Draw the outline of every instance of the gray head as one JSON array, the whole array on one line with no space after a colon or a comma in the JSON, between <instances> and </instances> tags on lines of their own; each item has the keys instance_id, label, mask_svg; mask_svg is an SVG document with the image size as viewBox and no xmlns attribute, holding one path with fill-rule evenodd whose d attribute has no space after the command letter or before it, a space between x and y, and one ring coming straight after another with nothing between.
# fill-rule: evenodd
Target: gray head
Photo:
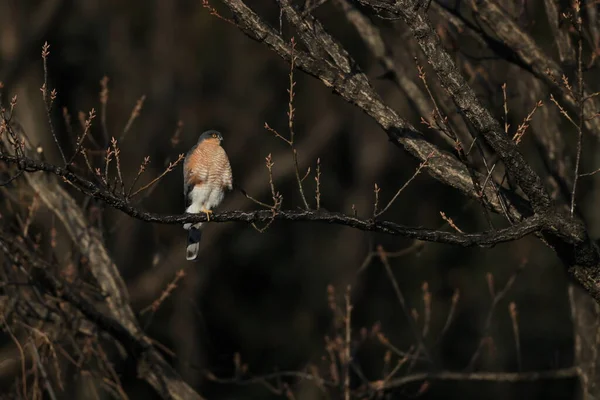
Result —
<instances>
[{"instance_id":1,"label":"gray head","mask_svg":"<svg viewBox=\"0 0 600 400\"><path fill-rule=\"evenodd\" d=\"M219 132L215 130L208 130L201 134L198 141L198 144L205 140L217 141L220 143L219 144L223 141L223 137L220 132Z\"/></svg>"}]
</instances>

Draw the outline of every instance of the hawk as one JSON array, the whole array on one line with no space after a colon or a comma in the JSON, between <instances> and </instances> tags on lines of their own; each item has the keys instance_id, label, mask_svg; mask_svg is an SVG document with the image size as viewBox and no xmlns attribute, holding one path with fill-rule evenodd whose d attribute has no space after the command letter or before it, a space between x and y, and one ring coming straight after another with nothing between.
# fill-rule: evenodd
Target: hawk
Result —
<instances>
[{"instance_id":1,"label":"hawk","mask_svg":"<svg viewBox=\"0 0 600 400\"><path fill-rule=\"evenodd\" d=\"M232 173L230 163L227 155L221 144L223 140L221 133L215 130L210 130L201 134L197 143L186 155L183 166L184 180L184 194L186 206L186 213L206 213L208 221L213 208L217 207L222 201L226 192L232 190ZM186 223L183 228L188 230L188 237L186 253L186 260L197 260L200 244L202 223Z\"/></svg>"}]
</instances>

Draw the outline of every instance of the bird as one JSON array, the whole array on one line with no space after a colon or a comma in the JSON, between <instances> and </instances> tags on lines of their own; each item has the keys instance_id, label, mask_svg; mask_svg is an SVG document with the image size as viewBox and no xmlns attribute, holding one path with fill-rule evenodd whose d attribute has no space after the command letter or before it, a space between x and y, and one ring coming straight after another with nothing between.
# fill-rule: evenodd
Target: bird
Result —
<instances>
[{"instance_id":1,"label":"bird","mask_svg":"<svg viewBox=\"0 0 600 400\"><path fill-rule=\"evenodd\" d=\"M196 144L189 150L184 159L183 167L184 181L184 193L186 212L190 214L205 213L209 222L212 210L222 202L226 193L232 190L233 184L232 172L229 159L222 145L223 137L221 133L215 130L208 130L201 134ZM186 252L186 259L193 262L198 258L201 236L201 228L203 223L184 223L184 229L188 231L188 236Z\"/></svg>"}]
</instances>

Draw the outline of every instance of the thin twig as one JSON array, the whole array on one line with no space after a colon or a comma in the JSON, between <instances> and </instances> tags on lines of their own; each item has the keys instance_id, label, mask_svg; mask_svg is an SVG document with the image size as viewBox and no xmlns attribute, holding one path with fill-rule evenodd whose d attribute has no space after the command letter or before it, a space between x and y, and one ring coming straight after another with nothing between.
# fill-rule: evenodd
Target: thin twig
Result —
<instances>
[{"instance_id":1,"label":"thin twig","mask_svg":"<svg viewBox=\"0 0 600 400\"><path fill-rule=\"evenodd\" d=\"M581 161L583 134L584 106L585 104L584 95L583 72L583 62L582 43L583 39L582 26L581 7L580 0L575 0L573 4L575 12L576 23L578 35L578 48L577 57L578 69L577 71L578 87L577 103L578 107L578 118L579 120L577 126L578 133L576 158L575 167L570 209L571 218L572 216L573 218L576 200L576 192Z\"/></svg>"},{"instance_id":2,"label":"thin twig","mask_svg":"<svg viewBox=\"0 0 600 400\"><path fill-rule=\"evenodd\" d=\"M45 107L50 130L56 145L57 146L65 166L67 165L67 160L63 151L62 147L60 145L55 131L53 121L52 123L51 110L52 104L56 97L56 92L57 91L53 90L48 97L48 78L47 59L50 53L49 50L50 45L46 41L42 47L42 53L44 77L44 82L41 88L42 95Z\"/></svg>"},{"instance_id":3,"label":"thin twig","mask_svg":"<svg viewBox=\"0 0 600 400\"><path fill-rule=\"evenodd\" d=\"M422 286L423 295L424 311L424 321L422 335L424 338L428 336L431 318L431 292L429 291L429 287L428 282L424 282Z\"/></svg>"},{"instance_id":4,"label":"thin twig","mask_svg":"<svg viewBox=\"0 0 600 400\"><path fill-rule=\"evenodd\" d=\"M139 168L138 172L131 185L127 194L127 198L131 198L131 193L140 177L146 169L150 161L150 156L145 156L143 161Z\"/></svg>"},{"instance_id":5,"label":"thin twig","mask_svg":"<svg viewBox=\"0 0 600 400\"><path fill-rule=\"evenodd\" d=\"M374 201L373 214L373 218L376 218L378 211L379 198L379 194L381 190L381 188L375 182L374 187Z\"/></svg>"},{"instance_id":6,"label":"thin twig","mask_svg":"<svg viewBox=\"0 0 600 400\"><path fill-rule=\"evenodd\" d=\"M406 316L414 336L419 346L419 350L423 352L427 359L430 361L432 360L420 331L417 327L403 295L395 278L390 265L386 254L383 248L380 244L378 248L379 257L384 267L392 285L397 298Z\"/></svg>"},{"instance_id":7,"label":"thin twig","mask_svg":"<svg viewBox=\"0 0 600 400\"><path fill-rule=\"evenodd\" d=\"M512 326L515 343L515 348L517 360L518 370L519 372L522 371L521 350L519 329L517 307L515 302L511 302L509 305L509 312L511 319Z\"/></svg>"},{"instance_id":8,"label":"thin twig","mask_svg":"<svg viewBox=\"0 0 600 400\"><path fill-rule=\"evenodd\" d=\"M255 222L252 223L253 228L257 230L260 233L264 233L268 227L272 224L276 216L282 205L283 197L279 192L276 192L273 177L273 170L274 162L270 152L265 159L265 164L267 168L269 180L269 184L271 191L273 204L269 205L258 200L252 197L242 190L242 193L249 199L254 202L272 210L272 216L266 223L262 228L259 228Z\"/></svg>"},{"instance_id":9,"label":"thin twig","mask_svg":"<svg viewBox=\"0 0 600 400\"><path fill-rule=\"evenodd\" d=\"M184 277L186 276L185 269L180 269L175 275L174 279L167 286L160 296L155 300L151 304L140 311L142 315L149 311L156 312L158 309L171 294L177 287L178 282Z\"/></svg>"},{"instance_id":10,"label":"thin twig","mask_svg":"<svg viewBox=\"0 0 600 400\"><path fill-rule=\"evenodd\" d=\"M121 188L121 193L124 197L125 193L125 188L122 174L121 170L120 155L120 149L118 148L116 139L113 136L111 139L111 143L115 157L117 170L118 183L120 184ZM116 186L115 189L116 191Z\"/></svg>"},{"instance_id":11,"label":"thin twig","mask_svg":"<svg viewBox=\"0 0 600 400\"><path fill-rule=\"evenodd\" d=\"M272 133L278 138L284 141L289 145L291 146L292 145L291 141L280 134L279 135L278 131L273 128L267 123L265 121L264 128L267 130Z\"/></svg>"},{"instance_id":12,"label":"thin twig","mask_svg":"<svg viewBox=\"0 0 600 400\"><path fill-rule=\"evenodd\" d=\"M109 141L109 137L106 120L107 114L107 106L109 95L109 91L108 87L109 77L105 76L101 79L100 84L101 85L100 100L101 105L100 114L101 126L105 141L105 145L108 145Z\"/></svg>"},{"instance_id":13,"label":"thin twig","mask_svg":"<svg viewBox=\"0 0 600 400\"><path fill-rule=\"evenodd\" d=\"M495 310L500 301L504 298L514 283L518 275L526 265L524 261L511 276L501 291L496 294L495 292L493 276L490 272L487 275L488 286L493 300L488 313L483 331L482 338L479 343L477 348L471 358L466 369L470 371L474 368L475 363L480 355L491 327L492 319Z\"/></svg>"},{"instance_id":14,"label":"thin twig","mask_svg":"<svg viewBox=\"0 0 600 400\"><path fill-rule=\"evenodd\" d=\"M344 381L344 396L345 400L350 400L350 376L351 354L351 313L352 309L351 300L351 287L352 286L348 285L345 296L345 333L344 348L345 352Z\"/></svg>"},{"instance_id":15,"label":"thin twig","mask_svg":"<svg viewBox=\"0 0 600 400\"><path fill-rule=\"evenodd\" d=\"M385 207L379 212L374 214L376 218L380 216L387 211L394 202L406 187L414 180L424 167L426 167L428 162L433 156L435 152L431 152L424 161L419 164L419 166L409 180L407 180L404 184L396 193Z\"/></svg>"},{"instance_id":16,"label":"thin twig","mask_svg":"<svg viewBox=\"0 0 600 400\"><path fill-rule=\"evenodd\" d=\"M292 37L290 41L291 45L290 56L290 62L289 85L288 91L289 95L288 110L288 124L290 136L289 142L293 152L293 158L296 176L300 194L306 210L310 209L304 193L302 182L299 171L297 151L294 146L294 140L295 136L294 127L295 108L293 106L295 94L294 88L296 84L294 80L294 73L296 57L295 52L296 43L294 38Z\"/></svg>"},{"instance_id":17,"label":"thin twig","mask_svg":"<svg viewBox=\"0 0 600 400\"><path fill-rule=\"evenodd\" d=\"M453 320L456 310L458 302L460 298L460 293L459 289L455 289L452 297L450 309L447 316L446 321L438 337L434 346L440 344L441 340L445 335L449 328Z\"/></svg>"},{"instance_id":18,"label":"thin twig","mask_svg":"<svg viewBox=\"0 0 600 400\"><path fill-rule=\"evenodd\" d=\"M506 88L507 86L505 82L501 87L502 87L503 95L503 100L504 118L504 122L505 122L504 126L506 135L508 135L509 126L508 121L508 112L507 99Z\"/></svg>"},{"instance_id":19,"label":"thin twig","mask_svg":"<svg viewBox=\"0 0 600 400\"><path fill-rule=\"evenodd\" d=\"M574 121L568 113L559 103L554 97L552 93L550 96L550 100L557 106L561 114L576 128L578 128L578 124Z\"/></svg>"},{"instance_id":20,"label":"thin twig","mask_svg":"<svg viewBox=\"0 0 600 400\"><path fill-rule=\"evenodd\" d=\"M321 193L320 190L320 178L321 174L320 169L320 158L317 158L317 163L315 179L316 183L315 197L316 201L316 210L319 210L320 208Z\"/></svg>"},{"instance_id":21,"label":"thin twig","mask_svg":"<svg viewBox=\"0 0 600 400\"><path fill-rule=\"evenodd\" d=\"M526 116L522 124L519 125L515 134L513 137L513 141L517 144L521 143L522 138L529 127L531 121L534 115L538 108L543 106L543 103L540 99L535 105L531 112Z\"/></svg>"},{"instance_id":22,"label":"thin twig","mask_svg":"<svg viewBox=\"0 0 600 400\"><path fill-rule=\"evenodd\" d=\"M77 140L75 148L73 155L69 161L69 165L71 164L79 152L82 147L83 142L86 137L91 137L89 133L91 129L93 120L96 116L96 112L94 108L92 108L88 115L88 118L83 121L83 132L81 136Z\"/></svg>"},{"instance_id":23,"label":"thin twig","mask_svg":"<svg viewBox=\"0 0 600 400\"><path fill-rule=\"evenodd\" d=\"M596 173L600 172L600 168L597 169L593 171L592 172L579 174L579 177L583 177L595 175Z\"/></svg>"},{"instance_id":24,"label":"thin twig","mask_svg":"<svg viewBox=\"0 0 600 400\"><path fill-rule=\"evenodd\" d=\"M452 219L453 218L448 217L444 212L440 211L440 214L443 220L447 222L446 223L455 230L460 233L464 233L454 222Z\"/></svg>"},{"instance_id":25,"label":"thin twig","mask_svg":"<svg viewBox=\"0 0 600 400\"><path fill-rule=\"evenodd\" d=\"M132 198L134 197L141 192L153 185L165 176L165 175L174 170L175 167L185 158L185 154L181 153L183 154L179 154L178 159L174 162L170 162L169 165L163 173L153 180L133 193L130 197Z\"/></svg>"},{"instance_id":26,"label":"thin twig","mask_svg":"<svg viewBox=\"0 0 600 400\"><path fill-rule=\"evenodd\" d=\"M119 139L119 142L123 142L127 134L130 130L134 122L140 114L146 97L147 96L143 95L137 101L124 128L124 129Z\"/></svg>"}]
</instances>

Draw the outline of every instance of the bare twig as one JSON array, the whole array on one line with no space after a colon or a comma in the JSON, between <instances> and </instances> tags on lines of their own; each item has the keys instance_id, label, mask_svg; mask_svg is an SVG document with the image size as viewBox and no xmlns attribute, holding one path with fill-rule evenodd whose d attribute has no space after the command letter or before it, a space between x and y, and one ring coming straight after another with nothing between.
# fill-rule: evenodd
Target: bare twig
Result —
<instances>
[{"instance_id":1,"label":"bare twig","mask_svg":"<svg viewBox=\"0 0 600 400\"><path fill-rule=\"evenodd\" d=\"M455 230L460 233L464 233L463 232L454 222L450 217L446 216L446 214L445 213L441 211L440 214L443 220L447 222L446 223Z\"/></svg>"},{"instance_id":2,"label":"bare twig","mask_svg":"<svg viewBox=\"0 0 600 400\"><path fill-rule=\"evenodd\" d=\"M83 123L83 132L81 136L77 140L74 153L69 161L69 165L71 164L79 152L82 146L83 142L86 137L92 137L89 135L92 125L92 120L96 117L96 113L94 108L92 108L88 115L88 117Z\"/></svg>"},{"instance_id":3,"label":"bare twig","mask_svg":"<svg viewBox=\"0 0 600 400\"><path fill-rule=\"evenodd\" d=\"M179 154L178 159L174 162L170 162L168 166L163 173L154 179L150 182L139 189L132 194L131 194L130 198L134 197L141 192L153 185L161 179L167 174L174 170L177 165L185 158L185 154L181 153L183 154Z\"/></svg>"},{"instance_id":4,"label":"bare twig","mask_svg":"<svg viewBox=\"0 0 600 400\"><path fill-rule=\"evenodd\" d=\"M351 393L350 388L350 366L352 361L351 354L351 314L352 310L351 299L351 287L352 286L348 285L345 296L345 318L344 320L345 330L344 349L345 353L344 357L345 361L344 370L344 400L350 400Z\"/></svg>"},{"instance_id":5,"label":"bare twig","mask_svg":"<svg viewBox=\"0 0 600 400\"><path fill-rule=\"evenodd\" d=\"M378 251L380 259L384 266L389 279L394 289L397 298L406 316L414 336L419 346L418 351L422 351L430 362L432 362L432 360L423 338L421 331L417 327L402 293L395 278L385 252L382 246L378 246Z\"/></svg>"},{"instance_id":6,"label":"bare twig","mask_svg":"<svg viewBox=\"0 0 600 400\"><path fill-rule=\"evenodd\" d=\"M42 48L42 53L44 77L44 82L40 90L41 90L44 103L46 110L47 119L48 121L50 130L56 145L57 146L65 166L67 165L67 160L63 151L62 146L60 146L54 127L52 120L51 113L52 104L56 97L56 91L52 90L49 96L48 91L48 78L47 59L50 53L49 50L50 45L46 41Z\"/></svg>"},{"instance_id":7,"label":"bare twig","mask_svg":"<svg viewBox=\"0 0 600 400\"><path fill-rule=\"evenodd\" d=\"M493 275L488 272L487 278L490 294L492 297L492 303L489 310L483 330L482 339L481 339L477 348L471 358L466 369L471 372L483 349L491 326L493 314L498 304L506 295L514 283L518 275L524 267L525 263L522 263L519 267L510 277L504 287L500 292L496 293L495 292L493 281Z\"/></svg>"},{"instance_id":8,"label":"bare twig","mask_svg":"<svg viewBox=\"0 0 600 400\"><path fill-rule=\"evenodd\" d=\"M456 310L457 305L460 298L460 293L459 289L455 289L452 297L450 309L447 316L446 321L436 341L436 345L439 344L449 328L453 320Z\"/></svg>"},{"instance_id":9,"label":"bare twig","mask_svg":"<svg viewBox=\"0 0 600 400\"><path fill-rule=\"evenodd\" d=\"M559 103L554 97L551 93L550 100L557 106L560 112L574 127L578 129L578 125L571 117L568 113Z\"/></svg>"},{"instance_id":10,"label":"bare twig","mask_svg":"<svg viewBox=\"0 0 600 400\"><path fill-rule=\"evenodd\" d=\"M428 162L434 155L432 151L426 158L423 162L421 162L415 172L404 184L396 193L384 208L379 212L375 212L374 214L375 218L380 216L387 211L394 202L406 187L415 179L422 169L426 167Z\"/></svg>"},{"instance_id":11,"label":"bare twig","mask_svg":"<svg viewBox=\"0 0 600 400\"><path fill-rule=\"evenodd\" d=\"M150 161L150 157L146 156L141 164L137 174L132 183L127 194L127 198L131 198L131 195L132 191L140 177L145 171Z\"/></svg>"},{"instance_id":12,"label":"bare twig","mask_svg":"<svg viewBox=\"0 0 600 400\"><path fill-rule=\"evenodd\" d=\"M517 307L515 302L511 302L509 305L509 312L511 319L515 343L515 348L517 360L518 370L519 372L522 371L521 350L519 329Z\"/></svg>"},{"instance_id":13,"label":"bare twig","mask_svg":"<svg viewBox=\"0 0 600 400\"><path fill-rule=\"evenodd\" d=\"M503 95L503 102L504 108L503 106L504 112L504 129L507 136L508 134L509 127L508 120L508 106L507 104L506 83L503 83L502 87Z\"/></svg>"},{"instance_id":14,"label":"bare twig","mask_svg":"<svg viewBox=\"0 0 600 400\"><path fill-rule=\"evenodd\" d=\"M149 305L140 311L141 314L145 314L149 311L156 312L161 305L171 294L177 287L178 282L184 277L186 276L184 269L180 269L175 275L173 281L169 283L165 289L161 294L159 298L158 298Z\"/></svg>"},{"instance_id":15,"label":"bare twig","mask_svg":"<svg viewBox=\"0 0 600 400\"><path fill-rule=\"evenodd\" d=\"M101 87L100 96L100 101L101 105L100 114L101 125L103 134L104 135L105 145L108 145L109 141L109 136L106 119L107 115L107 107L109 96L109 91L108 86L109 78L105 75L100 82Z\"/></svg>"},{"instance_id":16,"label":"bare twig","mask_svg":"<svg viewBox=\"0 0 600 400\"><path fill-rule=\"evenodd\" d=\"M519 125L513 139L517 145L521 142L522 138L529 127L529 125L532 120L533 116L539 107L543 107L543 103L540 99L535 105L531 112L526 116L523 122Z\"/></svg>"},{"instance_id":17,"label":"bare twig","mask_svg":"<svg viewBox=\"0 0 600 400\"><path fill-rule=\"evenodd\" d=\"M147 96L142 95L137 101L124 128L122 133L119 139L119 142L123 142L123 141L130 130L132 126L135 121L139 116L143 107L144 102Z\"/></svg>"},{"instance_id":18,"label":"bare twig","mask_svg":"<svg viewBox=\"0 0 600 400\"><path fill-rule=\"evenodd\" d=\"M316 203L316 210L320 209L321 194L320 189L320 179L321 175L320 164L320 158L318 158L317 161L316 173L315 177L316 185L315 195Z\"/></svg>"},{"instance_id":19,"label":"bare twig","mask_svg":"<svg viewBox=\"0 0 600 400\"><path fill-rule=\"evenodd\" d=\"M578 36L577 67L578 93L576 97L576 101L578 108L578 118L577 131L578 133L576 158L570 209L571 218L572 216L573 218L576 200L576 192L579 176L579 172L581 160L583 136L583 130L585 106L584 94L583 71L583 53L582 49L583 35L582 28L581 5L580 0L574 0L573 6L575 13L575 19Z\"/></svg>"},{"instance_id":20,"label":"bare twig","mask_svg":"<svg viewBox=\"0 0 600 400\"><path fill-rule=\"evenodd\" d=\"M116 139L113 136L111 139L111 143L116 162L117 172L117 183L120 185L121 189L121 193L124 197L125 193L125 187L121 170L120 153L120 149L118 148ZM115 186L115 190L117 189Z\"/></svg>"},{"instance_id":21,"label":"bare twig","mask_svg":"<svg viewBox=\"0 0 600 400\"><path fill-rule=\"evenodd\" d=\"M295 112L294 103L295 93L294 88L296 84L294 80L294 73L296 57L295 52L296 43L293 36L290 41L291 45L290 56L290 62L289 85L288 92L289 96L288 109L288 124L290 136L289 142L293 152L293 157L297 182L300 194L305 207L308 211L310 208L306 199L303 188L302 181L300 178L298 163L298 158L297 151L294 146L294 139L295 135L294 128L294 122Z\"/></svg>"}]
</instances>

